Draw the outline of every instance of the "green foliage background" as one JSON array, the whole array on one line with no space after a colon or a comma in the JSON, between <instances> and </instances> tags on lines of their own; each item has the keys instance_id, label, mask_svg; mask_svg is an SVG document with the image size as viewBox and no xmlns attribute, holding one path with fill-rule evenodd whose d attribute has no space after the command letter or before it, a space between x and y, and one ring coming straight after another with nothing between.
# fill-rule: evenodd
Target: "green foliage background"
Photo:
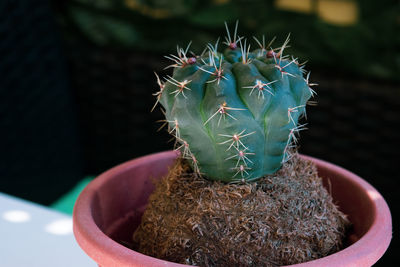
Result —
<instances>
[{"instance_id":1,"label":"green foliage background","mask_svg":"<svg viewBox=\"0 0 400 267\"><path fill-rule=\"evenodd\" d=\"M260 36L265 33L268 39L277 36L277 43L281 43L290 31L294 45L290 52L303 60L310 60L314 66L337 69L342 71L391 80L400 80L400 57L398 49L400 43L399 24L399 5L397 1L358 1L359 11L359 18L356 24L349 26L338 26L326 23L314 14L305 14L275 9L274 1L250 0L213 1L208 0L71 0L66 2L60 17L67 35L72 40L82 37L96 45L115 49L142 50L164 53L171 53L177 44L184 46L191 40L193 41L192 49L197 53L207 43L223 36L224 30L224 21L233 24L238 18L240 22L240 34Z\"/></svg>"}]
</instances>

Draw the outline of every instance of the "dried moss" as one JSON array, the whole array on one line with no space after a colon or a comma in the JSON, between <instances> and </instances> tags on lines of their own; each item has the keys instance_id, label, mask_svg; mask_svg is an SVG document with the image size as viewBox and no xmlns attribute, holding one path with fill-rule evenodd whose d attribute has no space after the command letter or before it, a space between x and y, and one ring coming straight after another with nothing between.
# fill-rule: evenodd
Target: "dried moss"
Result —
<instances>
[{"instance_id":1,"label":"dried moss","mask_svg":"<svg viewBox=\"0 0 400 267\"><path fill-rule=\"evenodd\" d=\"M238 184L228 184L206 180L193 174L188 165L183 160L178 160L167 176L157 184L155 192L151 195L148 207L144 214L140 225L134 234L135 249L145 254L162 259L180 263L204 266L272 266L293 264L319 258L338 251L341 247L348 221L332 202L332 198L324 187L313 163L296 156L282 167L276 174L267 176L254 183Z\"/></svg>"}]
</instances>

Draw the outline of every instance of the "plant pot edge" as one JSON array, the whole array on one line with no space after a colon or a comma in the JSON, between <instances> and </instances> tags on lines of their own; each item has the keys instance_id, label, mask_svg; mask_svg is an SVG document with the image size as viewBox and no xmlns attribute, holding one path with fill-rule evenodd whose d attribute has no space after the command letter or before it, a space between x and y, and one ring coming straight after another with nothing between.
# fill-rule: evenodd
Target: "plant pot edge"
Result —
<instances>
[{"instance_id":1,"label":"plant pot edge","mask_svg":"<svg viewBox=\"0 0 400 267\"><path fill-rule=\"evenodd\" d=\"M145 255L125 247L110 238L100 230L93 219L90 205L97 190L103 183L113 177L145 162L156 162L169 159L172 163L178 154L176 151L164 151L133 159L118 165L108 170L101 174L88 185L80 194L74 208L73 215L73 229L75 237L79 245L90 257L103 266L165 266L176 267L189 266L166 261ZM321 168L346 176L366 190L371 200L374 204L374 209L376 213L372 224L368 232L352 245L338 252L322 258L303 263L292 265L297 267L338 266L346 266L350 259L353 266L371 266L382 257L389 246L392 236L392 223L390 211L386 202L379 192L371 185L360 177L353 173L343 168L323 160L301 154L303 158L313 160L317 165L319 170ZM136 264L132 263L133 256L136 260ZM369 255L365 257L358 257L361 256Z\"/></svg>"}]
</instances>

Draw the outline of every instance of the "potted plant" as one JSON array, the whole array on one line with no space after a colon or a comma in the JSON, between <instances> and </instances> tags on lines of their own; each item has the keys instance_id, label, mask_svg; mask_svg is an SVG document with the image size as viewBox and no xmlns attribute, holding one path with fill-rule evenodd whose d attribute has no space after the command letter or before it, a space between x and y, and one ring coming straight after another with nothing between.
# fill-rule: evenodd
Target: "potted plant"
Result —
<instances>
[{"instance_id":1,"label":"potted plant","mask_svg":"<svg viewBox=\"0 0 400 267\"><path fill-rule=\"evenodd\" d=\"M251 52L246 39L237 35L237 23L234 34L228 34L224 43L227 47L223 53L218 52L218 41L199 56L189 55L189 48L177 48L177 55L168 56L173 62L174 73L163 81L156 76L160 89L155 95L164 108L169 132L175 136L178 153L166 152L143 157L121 165L101 175L84 190L78 200L74 212L74 232L81 247L102 266L154 266L179 263L212 266L240 266L253 265L272 266L301 263L312 266L372 265L384 253L391 239L391 217L386 203L375 189L355 175L329 163L299 155L295 152L297 133L305 127L297 122L305 112L305 106L314 92L302 65L295 58L284 55L289 39L278 49L273 49L262 40L254 39L259 48ZM155 187L153 181L167 175ZM346 232L350 226L349 219L353 228Z\"/></svg>"}]
</instances>

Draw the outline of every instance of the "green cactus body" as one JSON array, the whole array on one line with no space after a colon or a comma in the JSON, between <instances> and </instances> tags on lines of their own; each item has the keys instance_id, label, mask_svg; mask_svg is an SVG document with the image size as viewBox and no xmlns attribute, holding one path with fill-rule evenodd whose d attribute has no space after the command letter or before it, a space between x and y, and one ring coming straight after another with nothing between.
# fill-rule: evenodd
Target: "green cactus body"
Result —
<instances>
[{"instance_id":1,"label":"green cactus body","mask_svg":"<svg viewBox=\"0 0 400 267\"><path fill-rule=\"evenodd\" d=\"M205 175L208 179L233 182L254 180L277 171L289 155L289 148L295 144L296 139L295 134L303 127L298 125L298 119L305 111L305 106L313 92L296 61L282 56L283 47L278 55L271 50L274 56L267 55L267 51L263 48L252 51L246 51L246 46L233 49L229 47L222 54L217 52L210 44L208 54L194 58L187 58L184 50L178 50L178 56L173 59L175 62L173 76L166 79L165 84L159 82L161 89L157 98L164 108L169 130L177 138L177 147L181 152L182 156L190 160L195 171Z\"/></svg>"}]
</instances>

